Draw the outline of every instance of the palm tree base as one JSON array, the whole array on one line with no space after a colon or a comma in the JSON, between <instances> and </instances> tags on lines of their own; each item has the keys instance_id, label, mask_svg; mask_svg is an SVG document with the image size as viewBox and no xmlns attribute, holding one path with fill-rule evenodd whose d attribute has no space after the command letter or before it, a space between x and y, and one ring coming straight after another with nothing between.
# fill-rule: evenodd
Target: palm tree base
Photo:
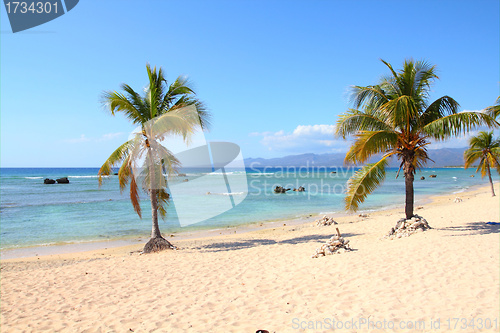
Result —
<instances>
[{"instance_id":1,"label":"palm tree base","mask_svg":"<svg viewBox=\"0 0 500 333\"><path fill-rule=\"evenodd\" d=\"M391 239L398 238L407 237L415 233L425 231L431 228L428 223L422 216L415 215L410 219L403 218L399 220L394 228L391 228L391 231L384 237Z\"/></svg>"},{"instance_id":2,"label":"palm tree base","mask_svg":"<svg viewBox=\"0 0 500 333\"><path fill-rule=\"evenodd\" d=\"M171 249L173 250L177 248L168 241L162 237L154 237L156 238L151 238L146 244L143 249L143 253L149 253L158 252Z\"/></svg>"}]
</instances>

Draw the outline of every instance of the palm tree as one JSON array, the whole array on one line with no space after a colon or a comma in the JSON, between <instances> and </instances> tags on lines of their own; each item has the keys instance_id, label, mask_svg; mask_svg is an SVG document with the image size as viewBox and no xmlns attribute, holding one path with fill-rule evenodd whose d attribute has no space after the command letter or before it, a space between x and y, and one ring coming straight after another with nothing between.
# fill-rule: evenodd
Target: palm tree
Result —
<instances>
[{"instance_id":1,"label":"palm tree","mask_svg":"<svg viewBox=\"0 0 500 333\"><path fill-rule=\"evenodd\" d=\"M500 115L500 96L499 96L496 101L496 104L492 106L486 108L485 111L491 116L496 118L497 117Z\"/></svg>"},{"instance_id":2,"label":"palm tree","mask_svg":"<svg viewBox=\"0 0 500 333\"><path fill-rule=\"evenodd\" d=\"M490 169L494 167L500 175L500 138L494 139L493 135L493 131L489 132L481 131L477 136L473 136L469 141L469 148L464 152L465 168L466 169L478 160L480 160L476 172L481 171L482 179L487 173L489 180L491 186L492 196L495 196L494 188Z\"/></svg>"},{"instance_id":3,"label":"palm tree","mask_svg":"<svg viewBox=\"0 0 500 333\"><path fill-rule=\"evenodd\" d=\"M198 129L205 130L209 126L210 116L203 103L194 96L194 92L185 78L179 77L170 86L164 77L162 69L151 68L148 63L146 67L148 75L149 82L142 96L136 92L127 84L122 84L123 93L109 91L103 93L103 103L113 116L118 112L122 113L134 124L138 126L139 130L133 133L130 139L115 150L104 163L98 173L100 186L104 176L111 175L114 166L121 164L118 174L120 190L123 192L129 183L130 198L135 212L142 218L139 193L138 189L139 185L148 193L151 201L152 217L152 228L151 239L145 246L143 252L147 253L154 252L169 248L174 248L172 244L162 237L158 223L158 212L162 218L166 218L166 205L169 199L169 195L166 189L167 183L164 175L171 176L177 174L180 163L170 151L160 143L169 135L182 136L185 140L189 140L190 135Z\"/></svg>"},{"instance_id":4,"label":"palm tree","mask_svg":"<svg viewBox=\"0 0 500 333\"><path fill-rule=\"evenodd\" d=\"M458 135L484 124L489 126L498 125L492 117L482 112L458 112L459 104L450 96L443 96L432 102L429 101L429 91L434 80L438 78L435 67L424 61L415 61L411 59L405 61L402 70L396 71L387 61L381 60L390 69L390 75L383 77L377 85L369 86L354 86L352 95L354 107L338 117L336 134L345 138L349 135L353 135L355 139L345 158L345 163L364 164L374 155L382 153L381 159L377 162L365 165L348 180L345 201L346 209L355 211L365 199L385 178L389 157L396 156L401 162L397 175L403 168L406 192L405 214L407 219L413 218L414 198L413 182L416 170L423 167L429 159L427 148L431 140L444 140L449 137Z\"/></svg>"}]
</instances>

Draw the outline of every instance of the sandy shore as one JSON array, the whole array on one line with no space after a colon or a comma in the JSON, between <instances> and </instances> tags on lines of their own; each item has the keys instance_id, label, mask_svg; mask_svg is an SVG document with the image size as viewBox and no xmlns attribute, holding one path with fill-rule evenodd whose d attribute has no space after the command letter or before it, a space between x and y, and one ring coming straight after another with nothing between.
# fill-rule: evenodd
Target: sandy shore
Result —
<instances>
[{"instance_id":1,"label":"sandy shore","mask_svg":"<svg viewBox=\"0 0 500 333\"><path fill-rule=\"evenodd\" d=\"M180 250L148 255L138 255L143 244L103 250L1 261L1 332L254 332L260 328L273 332L449 332L496 332L500 331L499 304L500 235L498 226L486 222L499 222L500 212L499 197L491 197L488 185L465 193L436 197L415 212L425 217L433 229L404 238L392 240L382 238L403 214L402 209L377 212L364 218L353 215L338 218L340 232L349 240L354 251L315 259L311 258L317 248L335 233L335 227L315 227L312 222L302 225L276 225L269 229L197 239L173 240ZM464 201L454 203L457 195Z\"/></svg>"}]
</instances>

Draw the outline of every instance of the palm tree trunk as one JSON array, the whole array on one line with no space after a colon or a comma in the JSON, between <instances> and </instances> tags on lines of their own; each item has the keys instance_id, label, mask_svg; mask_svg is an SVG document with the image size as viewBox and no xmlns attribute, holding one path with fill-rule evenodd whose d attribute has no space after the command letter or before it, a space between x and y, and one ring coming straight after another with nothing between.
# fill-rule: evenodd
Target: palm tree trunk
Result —
<instances>
[{"instance_id":1,"label":"palm tree trunk","mask_svg":"<svg viewBox=\"0 0 500 333\"><path fill-rule=\"evenodd\" d=\"M151 238L162 238L158 222L158 209L157 194L157 190L155 189L151 189L150 192L151 201L152 215L152 231Z\"/></svg>"},{"instance_id":2,"label":"palm tree trunk","mask_svg":"<svg viewBox=\"0 0 500 333\"><path fill-rule=\"evenodd\" d=\"M495 196L494 188L491 175L490 167L491 166L487 165L487 171L488 175L491 188L492 194L492 196Z\"/></svg>"},{"instance_id":3,"label":"palm tree trunk","mask_svg":"<svg viewBox=\"0 0 500 333\"><path fill-rule=\"evenodd\" d=\"M150 147L148 147L148 154L150 166L149 165L150 189L150 194L152 214L152 231L151 238L162 238L159 228L158 221L158 205L156 188L155 169L154 161Z\"/></svg>"},{"instance_id":4,"label":"palm tree trunk","mask_svg":"<svg viewBox=\"0 0 500 333\"><path fill-rule=\"evenodd\" d=\"M146 253L157 252L168 249L176 249L173 245L165 239L161 235L158 222L158 201L156 185L157 186L156 180L154 160L151 151L148 151L149 158L150 162L149 170L150 182L150 192L152 215L152 231L151 238L144 247L143 252Z\"/></svg>"},{"instance_id":5,"label":"palm tree trunk","mask_svg":"<svg viewBox=\"0 0 500 333\"><path fill-rule=\"evenodd\" d=\"M410 219L415 215L413 214L414 208L414 176L412 172L407 172L405 169L405 194L406 192L405 201L405 211L406 219Z\"/></svg>"}]
</instances>

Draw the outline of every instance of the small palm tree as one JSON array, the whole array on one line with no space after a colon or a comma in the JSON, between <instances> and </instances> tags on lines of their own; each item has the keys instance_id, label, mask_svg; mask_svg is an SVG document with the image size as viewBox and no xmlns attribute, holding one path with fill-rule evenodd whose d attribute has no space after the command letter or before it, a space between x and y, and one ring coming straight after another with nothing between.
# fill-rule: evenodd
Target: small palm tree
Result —
<instances>
[{"instance_id":1,"label":"small palm tree","mask_svg":"<svg viewBox=\"0 0 500 333\"><path fill-rule=\"evenodd\" d=\"M125 93L113 92L104 92L103 97L103 103L113 116L118 112L122 113L134 124L138 126L140 130L136 131L129 140L116 149L104 163L98 173L100 186L104 177L111 174L114 166L121 164L118 174L120 190L123 191L130 182L130 198L134 209L138 215L142 217L138 187L141 186L149 195L151 201L152 215L152 229L151 238L144 248L145 253L154 252L169 248L174 248L172 244L162 237L158 223L158 211L162 218L166 218L166 205L169 199L165 175L170 176L177 174L180 164L173 154L160 143L168 136L173 135L182 136L185 140L189 140L190 135L198 129L206 129L209 125L210 116L202 102L194 97L194 92L185 78L179 77L172 84L168 85L161 68L157 72L156 67L151 68L148 63L146 67L149 80L143 96L134 91L129 85L125 84L121 86Z\"/></svg>"},{"instance_id":2,"label":"small palm tree","mask_svg":"<svg viewBox=\"0 0 500 333\"><path fill-rule=\"evenodd\" d=\"M500 115L500 96L499 96L496 101L496 104L492 106L486 108L485 111L491 116L496 118L497 117Z\"/></svg>"},{"instance_id":3,"label":"small palm tree","mask_svg":"<svg viewBox=\"0 0 500 333\"><path fill-rule=\"evenodd\" d=\"M345 138L349 135L353 135L355 139L345 158L345 163L364 164L371 156L382 153L382 157L378 162L366 165L355 173L348 182L345 203L346 209L355 211L368 195L384 180L389 157L396 156L401 162L398 173L403 169L406 190L405 205L405 214L407 219L413 218L414 204L414 177L416 170L423 167L429 159L427 149L431 139L440 140L463 133L482 125L498 125L492 117L482 112L458 112L459 104L450 96L443 96L432 102L429 101L429 91L434 80L438 79L435 68L424 61L405 60L402 70L396 72L390 64L382 60L390 71L390 75L382 78L378 85L370 86L354 86L352 95L355 109L350 109L339 117L336 128L336 134Z\"/></svg>"},{"instance_id":4,"label":"small palm tree","mask_svg":"<svg viewBox=\"0 0 500 333\"><path fill-rule=\"evenodd\" d=\"M490 168L495 168L500 175L500 138L493 138L493 131L489 132L481 131L477 136L473 136L469 141L469 148L464 152L465 166L465 170L479 159L479 164L475 172L481 171L482 178L487 175L491 186L492 196L495 196L494 188Z\"/></svg>"}]
</instances>

